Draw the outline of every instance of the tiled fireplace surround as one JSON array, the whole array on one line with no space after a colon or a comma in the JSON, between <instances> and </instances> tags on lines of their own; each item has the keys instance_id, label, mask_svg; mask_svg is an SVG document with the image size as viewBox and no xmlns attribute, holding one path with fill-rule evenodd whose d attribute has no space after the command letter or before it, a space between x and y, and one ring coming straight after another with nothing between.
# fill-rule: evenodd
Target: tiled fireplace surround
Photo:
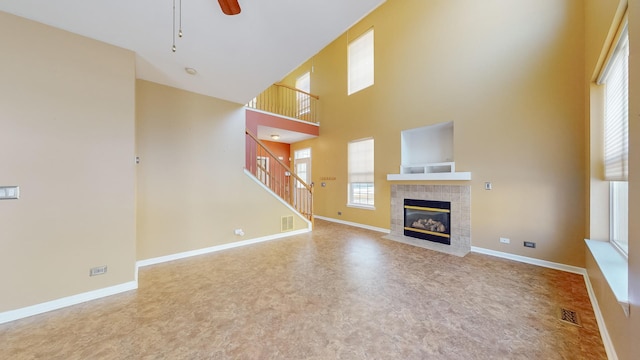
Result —
<instances>
[{"instance_id":1,"label":"tiled fireplace surround","mask_svg":"<svg viewBox=\"0 0 640 360\"><path fill-rule=\"evenodd\" d=\"M471 235L470 206L470 186L444 185L391 185L391 232L384 238L458 256L464 256L470 251ZM451 202L451 245L447 245L425 240L404 236L404 199L430 200Z\"/></svg>"}]
</instances>

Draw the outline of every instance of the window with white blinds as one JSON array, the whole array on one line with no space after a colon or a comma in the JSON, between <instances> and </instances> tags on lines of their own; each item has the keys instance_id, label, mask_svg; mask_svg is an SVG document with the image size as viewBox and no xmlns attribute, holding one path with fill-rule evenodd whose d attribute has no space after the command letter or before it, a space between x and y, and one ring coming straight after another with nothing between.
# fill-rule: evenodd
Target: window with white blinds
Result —
<instances>
[{"instance_id":1,"label":"window with white blinds","mask_svg":"<svg viewBox=\"0 0 640 360\"><path fill-rule=\"evenodd\" d=\"M626 21L622 26L613 51L605 65L597 83L604 86L605 91L604 142L604 157L605 179L610 182L610 242L624 254L628 254L628 160L629 144L628 135L629 121L628 86L629 64L628 60L629 54L629 43Z\"/></svg>"},{"instance_id":2,"label":"window with white blinds","mask_svg":"<svg viewBox=\"0 0 640 360\"><path fill-rule=\"evenodd\" d=\"M348 44L348 96L374 84L374 31L371 29Z\"/></svg>"},{"instance_id":3,"label":"window with white blinds","mask_svg":"<svg viewBox=\"0 0 640 360\"><path fill-rule=\"evenodd\" d=\"M349 142L348 147L348 205L352 205L368 207L373 207L374 203L374 140L371 138L367 139L357 140Z\"/></svg>"},{"instance_id":4,"label":"window with white blinds","mask_svg":"<svg viewBox=\"0 0 640 360\"><path fill-rule=\"evenodd\" d=\"M628 101L628 63L629 47L628 36L625 25L616 47L601 77L600 83L605 85L605 119L604 123L605 137L605 180L614 181L626 181L628 177L628 114L629 110Z\"/></svg>"}]
</instances>

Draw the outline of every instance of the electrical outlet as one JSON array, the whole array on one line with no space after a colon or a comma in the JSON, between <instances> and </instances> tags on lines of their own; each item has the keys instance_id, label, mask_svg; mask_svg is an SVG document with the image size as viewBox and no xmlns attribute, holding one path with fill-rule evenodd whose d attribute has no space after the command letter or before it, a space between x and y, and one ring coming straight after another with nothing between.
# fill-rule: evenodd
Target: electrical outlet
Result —
<instances>
[{"instance_id":1,"label":"electrical outlet","mask_svg":"<svg viewBox=\"0 0 640 360\"><path fill-rule=\"evenodd\" d=\"M485 190L492 190L492 183L490 182L485 182L484 186Z\"/></svg>"},{"instance_id":2,"label":"electrical outlet","mask_svg":"<svg viewBox=\"0 0 640 360\"><path fill-rule=\"evenodd\" d=\"M243 236L244 234L243 230L241 229L235 229L234 232L235 235L239 236Z\"/></svg>"},{"instance_id":3,"label":"electrical outlet","mask_svg":"<svg viewBox=\"0 0 640 360\"><path fill-rule=\"evenodd\" d=\"M90 269L90 276L95 276L105 274L107 271L107 266L105 265L103 266L95 267Z\"/></svg>"},{"instance_id":4,"label":"electrical outlet","mask_svg":"<svg viewBox=\"0 0 640 360\"><path fill-rule=\"evenodd\" d=\"M510 239L508 238L502 238L501 236L500 241L500 243L506 244L510 244Z\"/></svg>"},{"instance_id":5,"label":"electrical outlet","mask_svg":"<svg viewBox=\"0 0 640 360\"><path fill-rule=\"evenodd\" d=\"M531 242L525 241L524 243L524 247L532 248L536 248L536 244L535 242Z\"/></svg>"},{"instance_id":6,"label":"electrical outlet","mask_svg":"<svg viewBox=\"0 0 640 360\"><path fill-rule=\"evenodd\" d=\"M18 186L0 186L0 200L15 200L19 199L19 195L20 191Z\"/></svg>"}]
</instances>

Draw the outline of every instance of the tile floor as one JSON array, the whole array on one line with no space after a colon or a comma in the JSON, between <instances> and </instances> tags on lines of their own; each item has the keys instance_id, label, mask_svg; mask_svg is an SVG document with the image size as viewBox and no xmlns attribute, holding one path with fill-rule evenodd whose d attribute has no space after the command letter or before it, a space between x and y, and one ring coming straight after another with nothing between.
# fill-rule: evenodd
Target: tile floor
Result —
<instances>
[{"instance_id":1,"label":"tile floor","mask_svg":"<svg viewBox=\"0 0 640 360\"><path fill-rule=\"evenodd\" d=\"M0 359L506 359L607 359L582 276L472 253L462 258L383 239L379 233L317 220L315 231L311 233L140 269L138 290L0 325ZM562 322L556 318L559 306L578 311L582 321L582 328Z\"/></svg>"}]
</instances>

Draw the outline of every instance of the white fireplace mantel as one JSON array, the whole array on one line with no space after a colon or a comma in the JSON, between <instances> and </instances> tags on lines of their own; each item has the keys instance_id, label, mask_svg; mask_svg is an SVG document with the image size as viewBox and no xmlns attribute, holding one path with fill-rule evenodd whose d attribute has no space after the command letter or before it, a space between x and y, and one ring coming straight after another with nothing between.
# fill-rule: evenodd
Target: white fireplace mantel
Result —
<instances>
[{"instance_id":1,"label":"white fireplace mantel","mask_svg":"<svg viewBox=\"0 0 640 360\"><path fill-rule=\"evenodd\" d=\"M413 180L420 181L435 181L440 180L451 181L449 180L460 181L471 180L471 172L456 172L455 166L455 162L450 161L448 162L420 163L404 164L400 166L400 170L399 174L387 174L387 181L409 181Z\"/></svg>"},{"instance_id":2,"label":"white fireplace mantel","mask_svg":"<svg viewBox=\"0 0 640 360\"><path fill-rule=\"evenodd\" d=\"M471 172L443 172L441 173L429 173L407 174L387 174L387 180L390 181L460 181L471 180Z\"/></svg>"}]
</instances>

